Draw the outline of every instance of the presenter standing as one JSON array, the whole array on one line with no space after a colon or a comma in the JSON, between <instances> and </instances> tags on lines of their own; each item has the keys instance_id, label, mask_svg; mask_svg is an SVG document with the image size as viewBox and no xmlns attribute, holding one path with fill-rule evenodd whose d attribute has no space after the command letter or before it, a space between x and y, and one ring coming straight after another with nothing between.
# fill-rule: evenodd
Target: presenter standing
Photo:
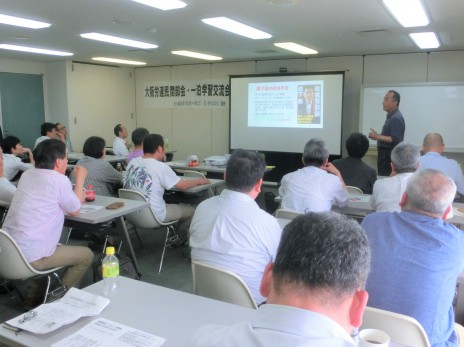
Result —
<instances>
[{"instance_id":1,"label":"presenter standing","mask_svg":"<svg viewBox=\"0 0 464 347\"><path fill-rule=\"evenodd\" d=\"M394 90L389 90L386 94L383 101L383 109L387 114L386 120L383 126L380 134L371 128L371 132L369 134L369 138L377 141L378 156L378 160L377 164L378 168L378 176L390 176L391 172L391 152L394 147L404 139L405 125L403 116L399 109L400 99L400 94Z\"/></svg>"}]
</instances>

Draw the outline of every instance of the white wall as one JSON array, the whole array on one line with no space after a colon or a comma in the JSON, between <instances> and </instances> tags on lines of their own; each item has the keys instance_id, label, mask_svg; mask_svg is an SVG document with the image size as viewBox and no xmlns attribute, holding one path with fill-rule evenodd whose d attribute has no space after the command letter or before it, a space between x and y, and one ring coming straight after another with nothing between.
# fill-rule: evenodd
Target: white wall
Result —
<instances>
[{"instance_id":1,"label":"white wall","mask_svg":"<svg viewBox=\"0 0 464 347\"><path fill-rule=\"evenodd\" d=\"M130 75L133 69L70 63L40 63L0 59L0 71L44 74L44 85L46 112L47 119L60 121L67 102L69 127L72 141L79 149L86 137L93 135L101 135L110 144L113 138L112 129L117 122L125 123L131 132L136 126L144 126L152 132L162 134L169 138L171 148L177 150L175 158L182 159L189 154L197 154L201 158L211 155L223 154L228 151L229 110L196 109L149 109L144 107L144 92L143 87L145 82L170 81L196 79L228 79L229 75L260 73L278 73L279 67L286 67L288 72L309 72L333 70L345 70L344 112L342 141L352 132L359 130L360 89L362 84L378 84L432 82L464 82L464 52L446 52L337 57L263 61L254 61L143 68L137 68L134 75ZM464 154L449 154L464 166ZM66 84L68 98L64 102L62 90ZM368 158L369 162L375 167L374 158Z\"/></svg>"},{"instance_id":2,"label":"white wall","mask_svg":"<svg viewBox=\"0 0 464 347\"><path fill-rule=\"evenodd\" d=\"M117 123L122 123L127 127L129 134L136 128L134 74L132 68L121 68L101 66L86 64L73 63L67 65L66 72L68 91L68 121L72 144L75 151L82 151L83 142L90 136L99 136L105 139L107 146L111 146L114 138L113 128Z\"/></svg>"}]
</instances>

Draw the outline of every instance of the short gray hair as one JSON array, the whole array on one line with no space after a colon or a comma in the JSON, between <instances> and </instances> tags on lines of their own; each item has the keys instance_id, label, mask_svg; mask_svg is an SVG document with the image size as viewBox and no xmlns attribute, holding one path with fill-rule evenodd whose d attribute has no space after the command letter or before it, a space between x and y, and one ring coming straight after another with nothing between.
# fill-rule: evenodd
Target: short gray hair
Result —
<instances>
[{"instance_id":1,"label":"short gray hair","mask_svg":"<svg viewBox=\"0 0 464 347\"><path fill-rule=\"evenodd\" d=\"M322 139L315 138L308 141L305 145L303 153L303 162L305 166L314 166L318 167L322 166L329 157L329 152L325 146L325 143Z\"/></svg>"},{"instance_id":2,"label":"short gray hair","mask_svg":"<svg viewBox=\"0 0 464 347\"><path fill-rule=\"evenodd\" d=\"M419 161L420 154L419 147L409 143L405 142L401 142L394 148L391 154L391 160L395 167L395 170L397 173L414 172L417 170Z\"/></svg>"},{"instance_id":3,"label":"short gray hair","mask_svg":"<svg viewBox=\"0 0 464 347\"><path fill-rule=\"evenodd\" d=\"M406 191L408 198L407 208L408 207L418 212L423 212L436 215L443 216L447 208L451 205L456 193L456 186L452 179L439 171L430 169L417 171L408 181Z\"/></svg>"},{"instance_id":4,"label":"short gray hair","mask_svg":"<svg viewBox=\"0 0 464 347\"><path fill-rule=\"evenodd\" d=\"M292 287L310 290L322 290L331 294L331 298L341 298L358 290L364 288L370 265L370 250L367 238L361 226L355 221L343 215L333 212L324 213L309 213L295 218L284 228L273 269L274 287L277 293Z\"/></svg>"}]
</instances>

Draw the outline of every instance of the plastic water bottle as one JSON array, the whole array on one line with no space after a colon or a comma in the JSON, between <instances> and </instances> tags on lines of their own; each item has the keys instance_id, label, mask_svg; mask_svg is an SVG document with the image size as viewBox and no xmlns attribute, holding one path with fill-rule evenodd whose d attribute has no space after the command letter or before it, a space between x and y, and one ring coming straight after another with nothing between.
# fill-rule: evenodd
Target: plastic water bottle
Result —
<instances>
[{"instance_id":1,"label":"plastic water bottle","mask_svg":"<svg viewBox=\"0 0 464 347\"><path fill-rule=\"evenodd\" d=\"M110 297L114 295L118 290L119 266L119 261L115 254L115 247L106 247L106 255L103 259L102 264L102 274L104 282L104 291L103 293L105 297Z\"/></svg>"}]
</instances>

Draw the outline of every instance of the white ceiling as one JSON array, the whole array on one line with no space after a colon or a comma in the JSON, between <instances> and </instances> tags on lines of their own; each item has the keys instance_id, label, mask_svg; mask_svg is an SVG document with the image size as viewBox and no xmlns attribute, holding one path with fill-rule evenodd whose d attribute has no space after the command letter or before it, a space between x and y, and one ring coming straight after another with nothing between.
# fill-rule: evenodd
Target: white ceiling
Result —
<instances>
[{"instance_id":1,"label":"white ceiling","mask_svg":"<svg viewBox=\"0 0 464 347\"><path fill-rule=\"evenodd\" d=\"M200 60L172 55L172 50L191 50L223 57L225 62L231 61L281 59L308 57L286 51L274 46L273 42L292 41L319 50L319 56L333 56L421 52L409 38L408 33L416 31L436 31L442 44L438 51L464 50L464 0L423 0L432 23L424 28L403 28L394 19L382 4L381 0L186 0L188 6L179 10L163 11L128 0L0 0L0 13L52 23L50 28L33 30L0 24L0 43L23 45L72 52L74 56L64 58L0 50L0 57L36 61L51 61L66 59L83 62L92 62L91 57L100 56L144 61L150 66L189 64L204 62ZM226 16L272 34L273 38L264 40L253 40L220 30L203 23L201 19L218 16ZM84 39L78 35L87 32L97 32L157 44L159 48L146 51ZM268 2L281 3L297 2L292 6L271 6Z\"/></svg>"}]
</instances>

